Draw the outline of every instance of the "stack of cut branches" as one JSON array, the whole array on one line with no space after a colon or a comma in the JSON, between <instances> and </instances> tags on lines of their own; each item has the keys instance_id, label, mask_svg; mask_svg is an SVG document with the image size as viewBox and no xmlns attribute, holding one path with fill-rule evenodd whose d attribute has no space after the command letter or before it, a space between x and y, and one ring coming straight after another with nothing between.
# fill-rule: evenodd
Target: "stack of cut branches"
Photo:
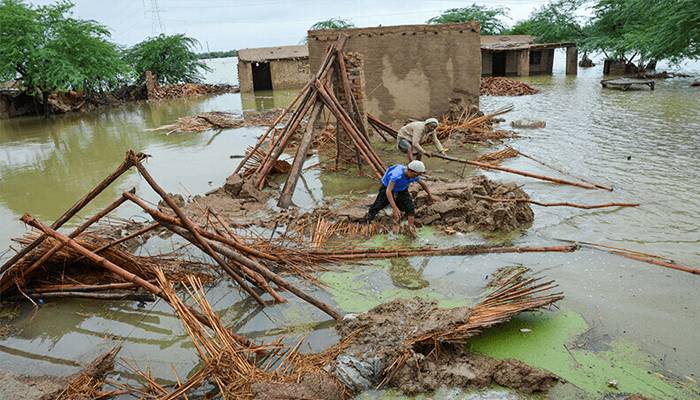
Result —
<instances>
[{"instance_id":1,"label":"stack of cut branches","mask_svg":"<svg viewBox=\"0 0 700 400\"><path fill-rule=\"evenodd\" d=\"M538 93L539 90L523 82L509 78L503 77L481 77L480 95L485 96L515 96L530 95Z\"/></svg>"}]
</instances>

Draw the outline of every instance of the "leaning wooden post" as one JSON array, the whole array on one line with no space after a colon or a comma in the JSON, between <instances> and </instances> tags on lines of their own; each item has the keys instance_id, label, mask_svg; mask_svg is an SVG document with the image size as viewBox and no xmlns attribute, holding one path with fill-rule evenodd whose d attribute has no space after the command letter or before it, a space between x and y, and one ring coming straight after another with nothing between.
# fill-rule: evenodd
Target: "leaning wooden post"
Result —
<instances>
[{"instance_id":1,"label":"leaning wooden post","mask_svg":"<svg viewBox=\"0 0 700 400\"><path fill-rule=\"evenodd\" d=\"M30 215L26 213L21 219L21 221L42 231L48 236L52 237L77 251L98 265L116 274L128 282L131 282L143 288L168 302L167 298L165 297L161 288L120 267L103 257L98 255L81 245L74 239L67 237L42 223ZM199 312L187 306L188 308L199 321L211 328L212 328L207 318ZM234 338L240 342L248 346L253 344L246 338L231 331Z\"/></svg>"},{"instance_id":2,"label":"leaning wooden post","mask_svg":"<svg viewBox=\"0 0 700 400\"><path fill-rule=\"evenodd\" d=\"M574 186L589 189L600 189L593 185L565 180L536 174L495 165L476 161L461 159L449 156L443 154L435 153L434 156L442 159L464 163L484 169L488 169L501 171L537 179L560 184Z\"/></svg>"},{"instance_id":3,"label":"leaning wooden post","mask_svg":"<svg viewBox=\"0 0 700 400\"><path fill-rule=\"evenodd\" d=\"M291 205L293 194L307 154L313 142L315 126L316 121L321 113L323 103L319 100L317 100L306 125L306 129L299 145L292 165L278 202L278 207L287 208Z\"/></svg>"},{"instance_id":4,"label":"leaning wooden post","mask_svg":"<svg viewBox=\"0 0 700 400\"><path fill-rule=\"evenodd\" d=\"M191 232L196 241L203 246L203 250L219 264L223 268L228 272L229 268L221 257L215 252L211 248L204 240L194 225L186 215L174 201L156 182L139 160L134 159L134 164L142 176L153 189L168 205L176 214L187 230ZM253 289L249 287L241 277L236 274L229 274L239 285L243 289L260 304L264 306L266 304L259 295ZM137 157L132 151L129 155L131 157Z\"/></svg>"},{"instance_id":5,"label":"leaning wooden post","mask_svg":"<svg viewBox=\"0 0 700 400\"><path fill-rule=\"evenodd\" d=\"M50 226L54 229L58 229L69 220L112 183L132 167L135 160L139 162L147 157L144 153L134 153L130 150L122 163L117 168L117 169L104 179L82 198L72 206ZM0 267L0 274L4 273L23 257L43 242L48 237L45 235L41 235L32 242L23 248Z\"/></svg>"},{"instance_id":6,"label":"leaning wooden post","mask_svg":"<svg viewBox=\"0 0 700 400\"><path fill-rule=\"evenodd\" d=\"M118 199L90 218L70 233L68 237L72 238L76 237L102 218L127 201L126 196L120 196ZM20 273L25 276L37 269L64 247L65 243L59 242L46 252L28 268ZM4 292L10 284L9 279L5 274L0 280L6 280L0 283L0 293ZM135 193L135 188L133 188L128 192Z\"/></svg>"}]
</instances>

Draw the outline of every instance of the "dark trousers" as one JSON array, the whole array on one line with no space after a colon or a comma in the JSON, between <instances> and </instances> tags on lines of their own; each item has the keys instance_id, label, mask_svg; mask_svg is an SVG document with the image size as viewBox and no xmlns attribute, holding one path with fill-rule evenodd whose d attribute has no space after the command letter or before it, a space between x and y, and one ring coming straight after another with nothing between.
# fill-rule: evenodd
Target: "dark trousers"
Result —
<instances>
[{"instance_id":1,"label":"dark trousers","mask_svg":"<svg viewBox=\"0 0 700 400\"><path fill-rule=\"evenodd\" d=\"M400 211L409 216L415 215L415 208L412 197L407 190L399 192L393 192L393 196L396 204ZM368 212L367 217L368 220L373 220L380 211L390 204L386 194L387 187L382 186L379 191L375 200Z\"/></svg>"}]
</instances>

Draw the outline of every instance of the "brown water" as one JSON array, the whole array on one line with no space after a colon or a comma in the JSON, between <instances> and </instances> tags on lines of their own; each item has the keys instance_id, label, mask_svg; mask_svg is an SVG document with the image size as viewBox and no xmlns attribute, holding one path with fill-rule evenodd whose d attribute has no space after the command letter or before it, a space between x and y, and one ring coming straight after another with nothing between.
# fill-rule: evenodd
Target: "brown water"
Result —
<instances>
[{"instance_id":1,"label":"brown water","mask_svg":"<svg viewBox=\"0 0 700 400\"><path fill-rule=\"evenodd\" d=\"M543 91L539 95L514 98L482 98L482 109L494 109L509 103L516 106L506 119L530 118L546 120L546 129L521 131L523 137L510 142L514 147L587 178L615 186L613 193L552 185L512 175L486 173L490 178L519 182L534 200L588 203L622 201L641 202L643 207L589 211L564 208L535 208L535 225L512 241L517 244L550 244L553 238L579 239L665 255L682 264L700 267L700 169L697 155L700 151L700 90L688 87L689 79L659 81L655 91L620 92L600 89L600 69L582 70L578 77L552 76L527 79ZM242 154L263 128L247 128L217 132L167 136L145 130L173 122L179 117L212 110L233 111L282 107L295 93L278 92L251 97L234 94L153 104L132 104L118 109L44 119L26 118L0 121L0 249L10 245L9 239L25 232L18 219L25 211L50 222L117 165L130 147L152 155L146 166L169 192L200 194L220 185L238 163L229 156ZM603 343L619 339L638 345L662 370L680 377L700 375L698 277L586 249L570 254L522 254L410 260L430 287L421 290L440 296L472 298L478 294L486 276L504 264L522 263L557 280L566 296L561 308L582 315ZM142 309L129 302L104 303L77 301L48 303L34 312L27 305L18 323L21 332L0 342L0 369L29 375L74 373L74 361L84 362L117 340L125 343L121 356L163 378L172 378L171 365L184 377L197 363L188 338L167 305L157 303ZM328 317L297 301L261 310L238 294L231 284L224 283L208 291L209 299L225 320L243 334L263 339L285 332L308 335L309 348L318 349L336 340ZM374 190L371 182L310 170L306 173L309 189L300 184L294 199L307 207L318 199L352 189L357 192ZM85 216L110 202L118 193L133 186L148 200L156 198L132 172L81 214ZM403 264L379 269L367 277L377 294L406 284L391 273L406 268ZM520 157L503 165L549 175L556 174ZM427 238L426 241L471 243L484 241L478 234L448 238ZM144 218L133 208L124 208L121 217ZM459 170L430 160L427 167ZM171 243L163 240L152 247L169 247ZM330 294L317 291L317 295L332 301ZM120 366L123 377L130 375Z\"/></svg>"}]
</instances>

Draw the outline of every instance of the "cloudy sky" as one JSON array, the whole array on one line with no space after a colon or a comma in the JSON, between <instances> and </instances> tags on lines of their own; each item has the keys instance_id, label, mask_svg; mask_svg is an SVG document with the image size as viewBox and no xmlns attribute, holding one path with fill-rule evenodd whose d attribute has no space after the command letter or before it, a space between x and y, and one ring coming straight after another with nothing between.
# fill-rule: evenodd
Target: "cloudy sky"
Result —
<instances>
[{"instance_id":1,"label":"cloudy sky","mask_svg":"<svg viewBox=\"0 0 700 400\"><path fill-rule=\"evenodd\" d=\"M199 40L204 50L222 50L290 44L296 44L303 38L308 27L317 21L335 17L349 18L357 27L422 23L446 9L469 5L473 1L433 0L272 0L246 1L242 0L74 0L75 5L75 15L81 18L96 20L110 28L115 41L124 45L132 45L149 36L163 32L167 34L184 33ZM475 2L494 7L508 7L512 19L505 21L509 25L528 16L534 9L548 2L547 0L498 0ZM51 0L27 0L34 4L50 4Z\"/></svg>"}]
</instances>

